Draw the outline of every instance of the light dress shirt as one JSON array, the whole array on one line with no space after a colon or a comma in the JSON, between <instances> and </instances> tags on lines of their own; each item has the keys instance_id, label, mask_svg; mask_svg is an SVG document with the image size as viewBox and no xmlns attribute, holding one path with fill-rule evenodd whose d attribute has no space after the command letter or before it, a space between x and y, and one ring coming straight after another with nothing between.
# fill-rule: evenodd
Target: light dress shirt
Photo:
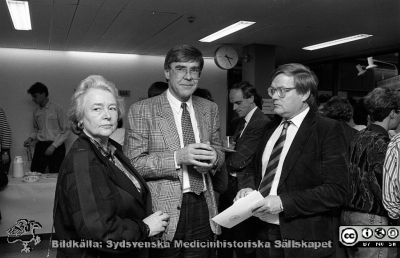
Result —
<instances>
[{"instance_id":1,"label":"light dress shirt","mask_svg":"<svg viewBox=\"0 0 400 258\"><path fill-rule=\"evenodd\" d=\"M269 195L277 195L277 190L279 183L283 164L286 156L295 136L305 117L309 111L309 106L306 109L288 121L292 121L291 122L287 129L286 135L286 139L281 153L279 161ZM283 120L273 133L267 143L263 153L262 160L262 171L263 177L271 154L275 143L280 136L283 128L283 122L286 120ZM279 225L279 214L266 214L262 219L263 221L274 224Z\"/></svg>"},{"instance_id":2,"label":"light dress shirt","mask_svg":"<svg viewBox=\"0 0 400 258\"><path fill-rule=\"evenodd\" d=\"M33 123L34 131L30 137L35 140L42 141L53 141L52 145L57 148L64 143L67 138L69 133L68 126L68 121L66 116L62 108L58 105L49 101L43 108L38 106L33 113Z\"/></svg>"},{"instance_id":3,"label":"light dress shirt","mask_svg":"<svg viewBox=\"0 0 400 258\"><path fill-rule=\"evenodd\" d=\"M166 96L171 107L179 137L181 149L184 147L184 143L181 123L182 111L183 111L181 105L183 103L172 95L168 88ZM200 143L200 137L198 125L195 114L191 96L187 103L187 109L190 115L192 125L196 143ZM187 167L186 165L178 166L176 159L176 152L174 152L175 167L179 170L182 166L183 176L183 193L190 192L190 185ZM203 180L204 190L206 190L205 178L202 174Z\"/></svg>"},{"instance_id":4,"label":"light dress shirt","mask_svg":"<svg viewBox=\"0 0 400 258\"><path fill-rule=\"evenodd\" d=\"M248 113L244 118L245 120L245 124L240 134L239 138L241 137L247 126L250 120L257 108L257 106L255 107L249 112Z\"/></svg>"}]
</instances>

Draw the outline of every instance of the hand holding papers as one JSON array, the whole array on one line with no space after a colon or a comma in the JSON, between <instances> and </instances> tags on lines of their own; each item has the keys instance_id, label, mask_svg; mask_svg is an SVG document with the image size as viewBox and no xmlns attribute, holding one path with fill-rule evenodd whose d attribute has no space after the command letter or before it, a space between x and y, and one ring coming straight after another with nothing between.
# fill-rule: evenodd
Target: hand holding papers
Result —
<instances>
[{"instance_id":1,"label":"hand holding papers","mask_svg":"<svg viewBox=\"0 0 400 258\"><path fill-rule=\"evenodd\" d=\"M257 217L263 216L265 213L272 214L278 214L283 211L282 203L280 197L275 195L268 195L268 196L263 199L263 200L256 203L253 208L253 215Z\"/></svg>"},{"instance_id":2,"label":"hand holding papers","mask_svg":"<svg viewBox=\"0 0 400 258\"><path fill-rule=\"evenodd\" d=\"M257 191L252 191L246 196L242 198L233 203L234 204L213 218L213 221L222 226L227 228L231 228L236 225L243 221L252 216L252 209L254 209L254 205L265 198Z\"/></svg>"}]
</instances>

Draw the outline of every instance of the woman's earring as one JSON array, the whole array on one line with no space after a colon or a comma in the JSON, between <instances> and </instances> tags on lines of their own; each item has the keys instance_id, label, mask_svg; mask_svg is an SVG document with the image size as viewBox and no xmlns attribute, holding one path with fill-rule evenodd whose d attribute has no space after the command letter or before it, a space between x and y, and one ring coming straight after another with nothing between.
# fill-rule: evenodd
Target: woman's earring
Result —
<instances>
[{"instance_id":1,"label":"woman's earring","mask_svg":"<svg viewBox=\"0 0 400 258\"><path fill-rule=\"evenodd\" d=\"M80 120L77 124L78 128L83 129L83 122L81 121Z\"/></svg>"}]
</instances>

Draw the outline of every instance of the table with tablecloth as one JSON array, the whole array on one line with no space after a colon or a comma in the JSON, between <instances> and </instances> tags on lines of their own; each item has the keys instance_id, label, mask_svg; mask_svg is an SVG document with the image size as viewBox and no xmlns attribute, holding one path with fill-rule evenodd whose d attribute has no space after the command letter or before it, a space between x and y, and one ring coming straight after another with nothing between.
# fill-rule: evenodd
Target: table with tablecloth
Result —
<instances>
[{"instance_id":1,"label":"table with tablecloth","mask_svg":"<svg viewBox=\"0 0 400 258\"><path fill-rule=\"evenodd\" d=\"M24 219L35 221L41 224L42 228L36 230L36 234L42 234L51 233L52 229L53 220L52 216L53 212L54 197L57 178L57 174L43 174L37 182L27 183L21 178L9 178L9 183L3 191L0 191L0 209L2 217L0 224L0 237L7 236L7 231L10 227L14 226L17 220Z\"/></svg>"}]
</instances>

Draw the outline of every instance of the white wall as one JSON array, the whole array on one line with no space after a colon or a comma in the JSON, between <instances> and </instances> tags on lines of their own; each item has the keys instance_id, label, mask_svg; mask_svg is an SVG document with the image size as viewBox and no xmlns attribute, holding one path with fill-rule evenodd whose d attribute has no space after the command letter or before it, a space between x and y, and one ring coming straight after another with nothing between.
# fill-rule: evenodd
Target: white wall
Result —
<instances>
[{"instance_id":1,"label":"white wall","mask_svg":"<svg viewBox=\"0 0 400 258\"><path fill-rule=\"evenodd\" d=\"M32 129L32 111L35 106L26 90L34 83L39 81L48 86L50 99L59 104L67 110L69 106L69 101L74 89L83 79L92 74L98 74L115 83L118 89L131 90L131 96L124 101L126 109L134 102L147 96L147 89L154 81L165 81L163 69L164 57L160 56L152 56L88 53L65 52L61 51L29 50L0 48L0 105L5 110L12 132L13 139L12 152L12 158L16 155L24 155L23 141L27 138ZM210 90L220 109L222 135L225 135L226 127L227 87L226 72L218 68L211 59L206 58L205 64L199 86Z\"/></svg>"}]
</instances>

